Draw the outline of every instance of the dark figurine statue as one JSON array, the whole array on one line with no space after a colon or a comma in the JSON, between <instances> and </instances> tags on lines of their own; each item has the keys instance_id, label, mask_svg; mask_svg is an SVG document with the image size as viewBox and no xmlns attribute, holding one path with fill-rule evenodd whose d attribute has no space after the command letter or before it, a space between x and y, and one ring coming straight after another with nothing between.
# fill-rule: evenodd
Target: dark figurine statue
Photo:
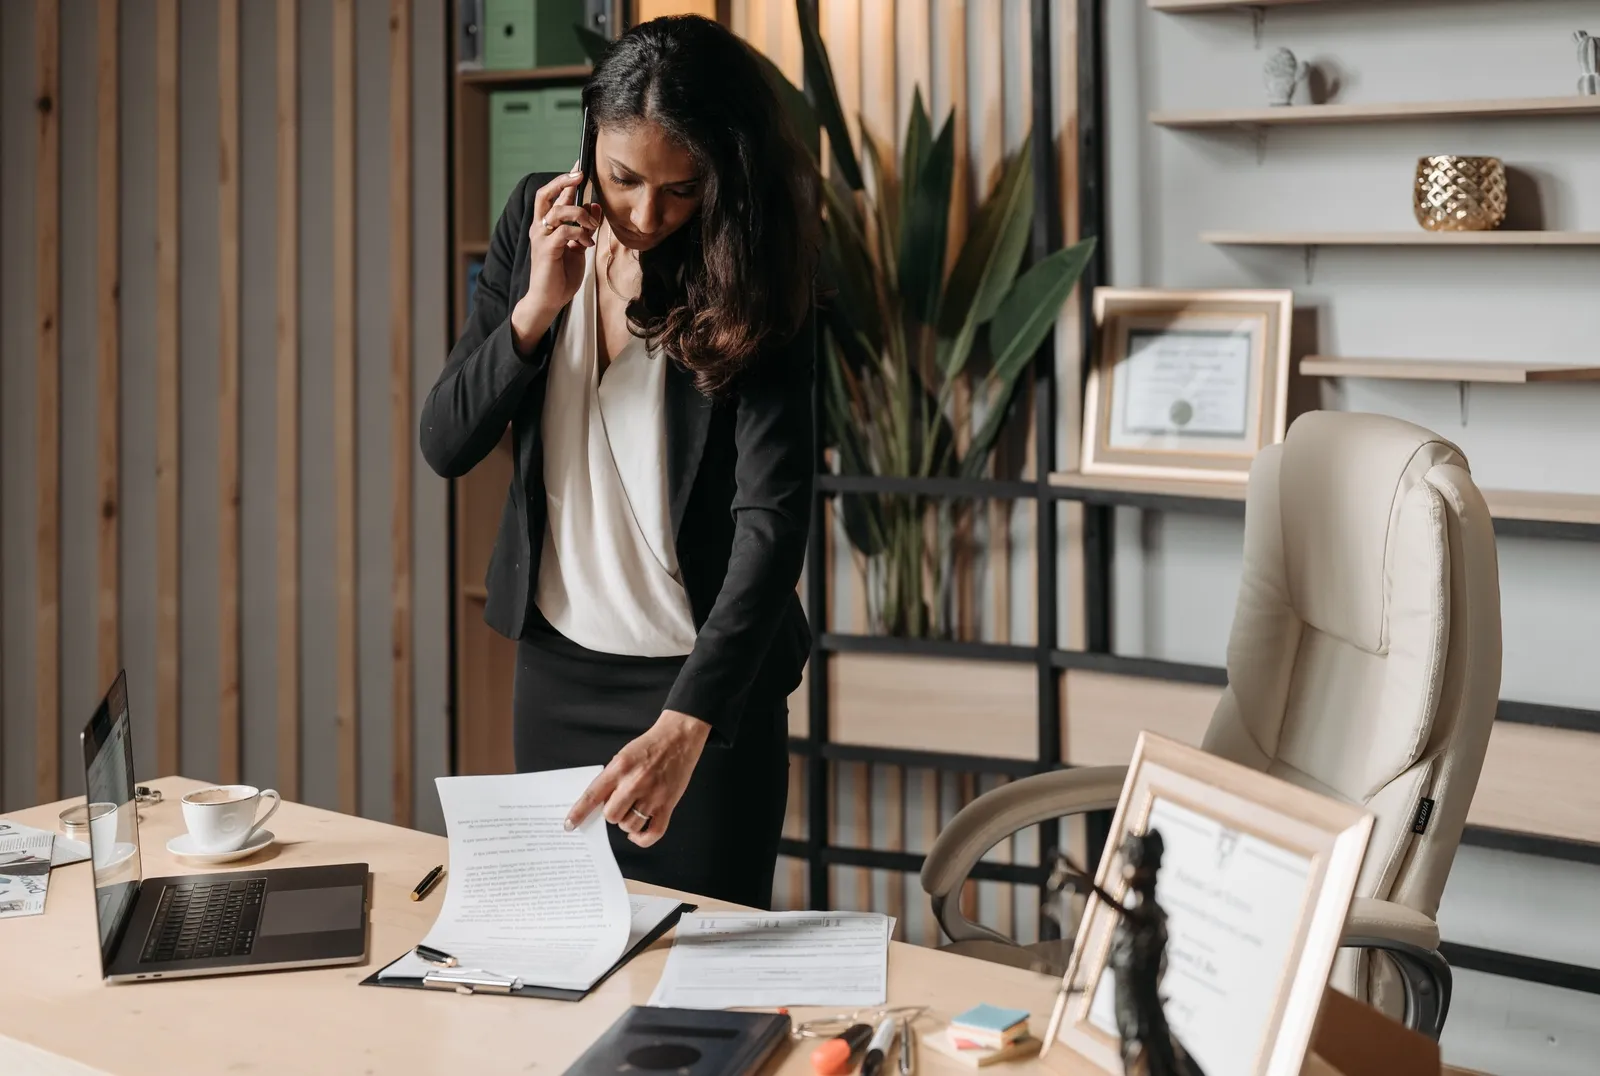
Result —
<instances>
[{"instance_id":1,"label":"dark figurine statue","mask_svg":"<svg viewBox=\"0 0 1600 1076\"><path fill-rule=\"evenodd\" d=\"M1167 1023L1159 988L1165 965L1167 940L1166 914L1156 899L1156 880L1165 846L1158 829L1144 834L1127 834L1121 847L1121 866L1127 889L1123 902L1114 898L1059 855L1048 885L1057 890L1067 885L1085 884L1120 915L1112 939L1107 966L1113 977L1115 1019L1119 1035L1125 1076L1204 1076L1203 1071L1175 1037Z\"/></svg>"}]
</instances>

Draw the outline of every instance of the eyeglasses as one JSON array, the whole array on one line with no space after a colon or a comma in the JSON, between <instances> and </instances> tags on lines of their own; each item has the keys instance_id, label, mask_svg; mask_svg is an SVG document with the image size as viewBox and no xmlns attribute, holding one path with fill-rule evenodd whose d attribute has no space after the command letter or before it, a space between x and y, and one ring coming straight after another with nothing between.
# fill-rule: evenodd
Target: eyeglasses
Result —
<instances>
[{"instance_id":1,"label":"eyeglasses","mask_svg":"<svg viewBox=\"0 0 1600 1076\"><path fill-rule=\"evenodd\" d=\"M915 1021L927 1012L928 1005L880 1007L866 1009L803 1021L795 1025L791 1032L794 1038L833 1038L855 1024L864 1024L875 1026L886 1019L901 1021Z\"/></svg>"}]
</instances>

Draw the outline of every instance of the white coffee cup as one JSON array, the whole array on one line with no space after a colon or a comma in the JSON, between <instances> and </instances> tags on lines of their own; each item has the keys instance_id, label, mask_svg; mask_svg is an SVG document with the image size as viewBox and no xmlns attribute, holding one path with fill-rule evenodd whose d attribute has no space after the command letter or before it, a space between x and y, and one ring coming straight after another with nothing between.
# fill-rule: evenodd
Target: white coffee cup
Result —
<instances>
[{"instance_id":1,"label":"white coffee cup","mask_svg":"<svg viewBox=\"0 0 1600 1076\"><path fill-rule=\"evenodd\" d=\"M246 845L277 809L280 803L279 793L273 789L262 790L250 785L236 784L213 786L185 794L181 801L184 820L192 841L198 850L209 853L234 851ZM270 808L258 819L256 814L260 800L269 796L272 801Z\"/></svg>"}]
</instances>

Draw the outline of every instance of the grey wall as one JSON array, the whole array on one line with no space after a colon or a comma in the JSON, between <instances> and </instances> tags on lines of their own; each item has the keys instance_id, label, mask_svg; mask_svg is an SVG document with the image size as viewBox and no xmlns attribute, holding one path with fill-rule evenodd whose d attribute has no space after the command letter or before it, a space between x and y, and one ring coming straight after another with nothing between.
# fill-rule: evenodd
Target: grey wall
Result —
<instances>
[{"instance_id":1,"label":"grey wall","mask_svg":"<svg viewBox=\"0 0 1600 1076\"><path fill-rule=\"evenodd\" d=\"M1413 228L1408 185L1418 155L1440 152L1498 155L1531 179L1548 229L1600 230L1600 128L1592 118L1381 125L1274 130L1260 162L1251 135L1174 133L1147 124L1150 110L1263 105L1260 70L1268 51L1281 45L1340 72L1340 101L1363 102L1550 96L1572 93L1578 72L1571 32L1594 21L1594 0L1507 4L1481 0L1322 4L1268 10L1257 49L1248 11L1181 17L1153 13L1134 0L1108 4L1110 263L1115 284L1184 287L1293 287L1298 309L1317 316L1321 352L1344 356L1534 360L1593 364L1597 356L1593 298L1600 286L1600 256L1593 251L1322 250L1308 285L1299 249L1227 252L1198 242L1201 230L1403 230ZM1462 445L1484 487L1600 492L1599 386L1473 386L1463 400L1455 385L1367 381L1343 382L1324 391L1323 406L1393 414L1436 430ZM1241 526L1237 521L1119 512L1114 640L1121 653L1222 664L1240 567ZM1593 659L1599 617L1600 547L1574 543L1501 540L1505 698L1588 707L1600 707L1600 666ZM1600 966L1593 907L1600 869L1478 849L1461 851L1439 916L1447 939ZM1592 1073L1600 998L1463 972L1444 1042L1447 1061L1498 1073Z\"/></svg>"},{"instance_id":2,"label":"grey wall","mask_svg":"<svg viewBox=\"0 0 1600 1076\"><path fill-rule=\"evenodd\" d=\"M182 768L190 776L208 778L216 768L218 669L218 384L216 6L206 0L180 3L181 643ZM6 810L33 802L35 531L34 122L33 4L0 3L0 803ZM241 672L245 780L270 786L276 776L275 3L243 2L240 6ZM302 0L299 6L300 383L302 800L336 806L331 350L331 6L330 0ZM391 461L390 455L387 0L358 0L356 21L359 718L362 728L362 813L391 818ZM81 790L76 734L105 686L96 683L94 3L68 0L61 7L62 551L61 663L63 794ZM129 673L140 779L155 776L155 6L152 0L123 0L121 5L121 655ZM419 403L434 377L447 346L447 26L443 0L414 0L413 81L413 390ZM414 455L414 625L417 825L440 829L432 778L447 771L447 488Z\"/></svg>"}]
</instances>

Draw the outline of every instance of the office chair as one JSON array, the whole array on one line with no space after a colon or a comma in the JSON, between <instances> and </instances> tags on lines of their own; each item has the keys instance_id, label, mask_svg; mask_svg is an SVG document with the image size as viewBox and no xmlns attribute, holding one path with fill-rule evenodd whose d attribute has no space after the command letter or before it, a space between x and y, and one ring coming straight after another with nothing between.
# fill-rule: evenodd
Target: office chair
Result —
<instances>
[{"instance_id":1,"label":"office chair","mask_svg":"<svg viewBox=\"0 0 1600 1076\"><path fill-rule=\"evenodd\" d=\"M1374 812L1375 825L1331 980L1335 986L1437 1039L1448 1012L1452 976L1438 949L1437 909L1479 777L1498 700L1502 660L1498 573L1492 520L1460 450L1426 429L1383 416L1313 411L1296 420L1283 443L1261 450L1252 465L1247 492L1243 573L1227 654L1228 682L1201 745L1207 751ZM1116 807L1126 768L1101 766L1048 773L1014 782L973 800L943 830L926 859L921 881L956 952L1020 966L1040 966L1041 948L1023 947L962 915L957 897L974 864L1003 837L1051 818Z\"/></svg>"}]
</instances>

